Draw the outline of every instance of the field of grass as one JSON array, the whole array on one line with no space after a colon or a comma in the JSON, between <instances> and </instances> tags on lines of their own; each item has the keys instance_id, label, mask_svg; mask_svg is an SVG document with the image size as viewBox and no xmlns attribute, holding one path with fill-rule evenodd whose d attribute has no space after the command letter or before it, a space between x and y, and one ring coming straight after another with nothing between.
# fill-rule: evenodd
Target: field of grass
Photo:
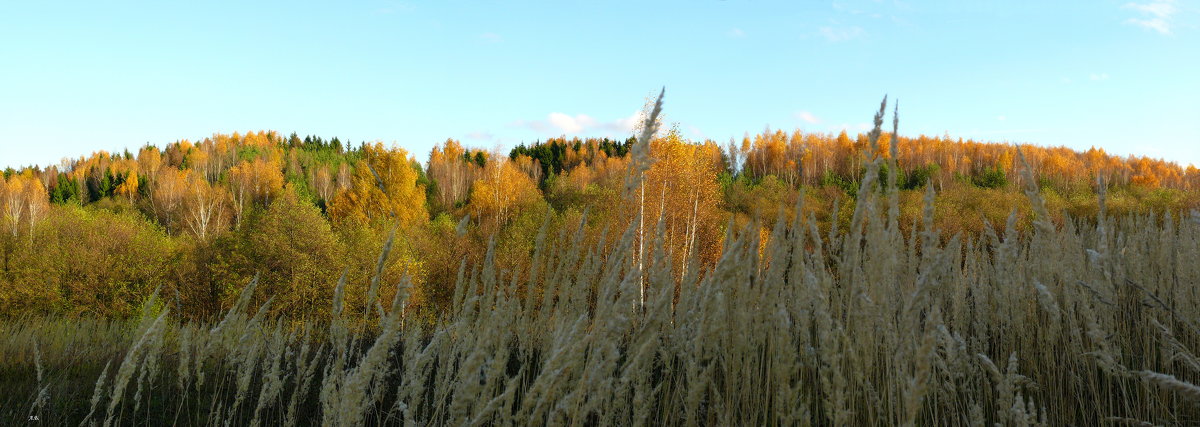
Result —
<instances>
[{"instance_id":1,"label":"field of grass","mask_svg":"<svg viewBox=\"0 0 1200 427\"><path fill-rule=\"evenodd\" d=\"M1200 331L1196 326L1200 305L1200 224L1195 216L1106 216L1102 200L1098 219L1050 223L1037 191L1028 192L1037 216L1029 232L1010 226L976 235L943 236L932 225L934 193L929 190L923 223L901 232L892 192L861 191L849 228L819 229L811 218L779 218L769 236L730 229L721 258L709 272L690 267L679 281L662 245L650 245L639 259L636 221L618 242L588 246L578 234L540 235L527 272L497 271L490 256L480 265L462 265L451 310L433 324L406 319L406 283L371 283L371 295L397 285L394 300L369 303L367 312L343 312L344 278L332 293L333 320L323 325L268 317L266 307L249 307L254 283L218 324L185 322L172 315L170 301L145 304L140 317L129 321L29 318L0 325L0 418L5 423L91 424L278 425L311 424L526 425L1183 425L1200 423ZM869 173L861 188L870 189L875 177Z\"/></svg>"}]
</instances>

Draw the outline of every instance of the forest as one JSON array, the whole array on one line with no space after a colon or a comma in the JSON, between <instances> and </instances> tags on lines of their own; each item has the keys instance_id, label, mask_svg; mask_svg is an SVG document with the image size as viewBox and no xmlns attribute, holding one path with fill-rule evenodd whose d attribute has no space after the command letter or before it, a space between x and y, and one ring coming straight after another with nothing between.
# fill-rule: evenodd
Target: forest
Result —
<instances>
[{"instance_id":1,"label":"forest","mask_svg":"<svg viewBox=\"0 0 1200 427\"><path fill-rule=\"evenodd\" d=\"M886 183L895 168L901 227L909 231L921 215L923 195L928 187L937 192L935 224L948 235L981 233L988 224L1002 230L1011 211L1026 219L1031 208L1021 190L1026 185L1015 160L1020 149L1037 178L1036 184L1054 222L1095 217L1097 183L1102 181L1111 213L1181 213L1200 204L1200 170L1146 157L1118 157L1095 147L1086 151L925 136L895 137L884 132L872 148L867 135L767 131L724 143L686 140L674 128L648 142L652 157L634 203L621 198L636 136L622 140L560 137L519 145L505 153L466 147L451 138L435 146L424 160L398 146L263 131L214 135L199 141L182 140L120 153L97 152L44 168L6 169L0 182L3 268L0 272L0 316L57 315L130 316L157 289L188 319L209 319L231 306L239 291L255 276L265 294L276 298L271 310L297 318L328 318L327 300L339 276L347 277L347 305L360 309L382 245L394 234L394 247L382 264L382 281L394 283L407 276L413 283L412 310L430 320L447 309L461 262L478 263L492 250L498 269L522 271L543 225L553 234L583 229L586 245L615 240L634 215L647 224L662 216L665 227L664 241L678 280L691 269L710 270L719 257L728 231L754 225L765 238L772 217L810 218L822 228L848 227L869 158L897 156L874 171ZM645 248L646 230L638 231L638 248ZM1030 220L1022 219L1014 225L1027 229ZM803 212L792 209L803 196Z\"/></svg>"}]
</instances>

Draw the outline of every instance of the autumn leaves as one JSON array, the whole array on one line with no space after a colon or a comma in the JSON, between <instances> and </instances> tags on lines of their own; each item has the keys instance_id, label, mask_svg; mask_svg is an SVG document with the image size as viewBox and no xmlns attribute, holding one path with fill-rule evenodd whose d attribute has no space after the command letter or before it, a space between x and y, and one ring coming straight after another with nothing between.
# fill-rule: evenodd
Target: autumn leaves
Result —
<instances>
[{"instance_id":1,"label":"autumn leaves","mask_svg":"<svg viewBox=\"0 0 1200 427\"><path fill-rule=\"evenodd\" d=\"M39 179L31 173L24 173L5 179L0 179L0 223L11 236L15 237L24 229L32 229L35 223L42 219L49 207L46 191Z\"/></svg>"}]
</instances>

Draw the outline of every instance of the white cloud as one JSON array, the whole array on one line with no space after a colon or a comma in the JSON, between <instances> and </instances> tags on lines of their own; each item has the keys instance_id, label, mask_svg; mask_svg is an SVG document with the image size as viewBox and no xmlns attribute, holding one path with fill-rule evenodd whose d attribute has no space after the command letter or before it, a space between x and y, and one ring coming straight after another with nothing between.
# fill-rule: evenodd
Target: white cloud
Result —
<instances>
[{"instance_id":1,"label":"white cloud","mask_svg":"<svg viewBox=\"0 0 1200 427\"><path fill-rule=\"evenodd\" d=\"M581 114L573 117L563 113L555 112L549 114L548 119L549 123L563 132L569 134L582 132L587 127L591 127L595 125L595 120L585 114Z\"/></svg>"},{"instance_id":2,"label":"white cloud","mask_svg":"<svg viewBox=\"0 0 1200 427\"><path fill-rule=\"evenodd\" d=\"M746 35L744 31L738 28L733 28L726 33L727 37L736 38L742 38L746 37Z\"/></svg>"},{"instance_id":3,"label":"white cloud","mask_svg":"<svg viewBox=\"0 0 1200 427\"><path fill-rule=\"evenodd\" d=\"M484 41L490 43L498 43L503 41L503 37L498 34L489 32L480 35L480 38Z\"/></svg>"},{"instance_id":4,"label":"white cloud","mask_svg":"<svg viewBox=\"0 0 1200 427\"><path fill-rule=\"evenodd\" d=\"M814 115L808 111L798 111L794 116L798 119L811 124L818 124L822 121Z\"/></svg>"},{"instance_id":5,"label":"white cloud","mask_svg":"<svg viewBox=\"0 0 1200 427\"><path fill-rule=\"evenodd\" d=\"M538 120L534 120L530 121L524 120L516 120L510 124L511 126L518 127L526 128L538 132L544 132L548 130L549 126L546 121Z\"/></svg>"},{"instance_id":6,"label":"white cloud","mask_svg":"<svg viewBox=\"0 0 1200 427\"><path fill-rule=\"evenodd\" d=\"M865 32L861 27L855 26L841 27L827 26L823 26L818 29L820 35L830 42L838 42L852 40L863 36Z\"/></svg>"},{"instance_id":7,"label":"white cloud","mask_svg":"<svg viewBox=\"0 0 1200 427\"><path fill-rule=\"evenodd\" d=\"M1127 23L1153 30L1161 34L1169 34L1171 30L1170 25L1166 20L1158 18L1150 19L1141 19L1131 18L1126 21Z\"/></svg>"},{"instance_id":8,"label":"white cloud","mask_svg":"<svg viewBox=\"0 0 1200 427\"><path fill-rule=\"evenodd\" d=\"M1106 73L1099 73L1097 74L1093 73L1095 74L1090 74L1089 78L1093 81L1101 81L1108 80L1110 76Z\"/></svg>"},{"instance_id":9,"label":"white cloud","mask_svg":"<svg viewBox=\"0 0 1200 427\"><path fill-rule=\"evenodd\" d=\"M1168 18L1175 13L1176 10L1172 0L1165 0L1146 3L1128 3L1123 6L1126 8L1133 9L1146 14L1152 15L1159 18Z\"/></svg>"},{"instance_id":10,"label":"white cloud","mask_svg":"<svg viewBox=\"0 0 1200 427\"><path fill-rule=\"evenodd\" d=\"M1126 3L1122 7L1126 9L1132 9L1138 13L1141 17L1130 18L1125 21L1128 24L1134 25L1155 31L1161 34L1170 34L1173 17L1177 10L1174 5L1175 0L1154 0L1144 3Z\"/></svg>"},{"instance_id":11,"label":"white cloud","mask_svg":"<svg viewBox=\"0 0 1200 427\"><path fill-rule=\"evenodd\" d=\"M617 119L611 122L606 123L601 126L606 130L622 132L632 132L638 122L642 120L642 111L637 111L626 117Z\"/></svg>"},{"instance_id":12,"label":"white cloud","mask_svg":"<svg viewBox=\"0 0 1200 427\"><path fill-rule=\"evenodd\" d=\"M466 134L466 139L481 140L490 141L495 139L495 135L489 132L480 131L477 131Z\"/></svg>"},{"instance_id":13,"label":"white cloud","mask_svg":"<svg viewBox=\"0 0 1200 427\"><path fill-rule=\"evenodd\" d=\"M1000 121L1004 121L1008 118L1004 115L1000 115L996 117L996 120Z\"/></svg>"},{"instance_id":14,"label":"white cloud","mask_svg":"<svg viewBox=\"0 0 1200 427\"><path fill-rule=\"evenodd\" d=\"M553 112L548 114L545 120L519 120L512 122L513 126L528 128L540 133L583 134L599 131L613 133L622 133L631 132L640 117L641 113L636 112L627 117L601 122L586 114L571 115L559 112Z\"/></svg>"}]
</instances>

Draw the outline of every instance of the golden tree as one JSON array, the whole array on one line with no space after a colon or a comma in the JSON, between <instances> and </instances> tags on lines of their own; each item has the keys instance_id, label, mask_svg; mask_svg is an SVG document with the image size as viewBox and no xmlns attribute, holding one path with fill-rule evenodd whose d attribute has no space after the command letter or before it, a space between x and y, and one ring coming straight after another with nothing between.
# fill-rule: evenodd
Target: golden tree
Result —
<instances>
[{"instance_id":1,"label":"golden tree","mask_svg":"<svg viewBox=\"0 0 1200 427\"><path fill-rule=\"evenodd\" d=\"M43 182L31 173L22 174L25 183L23 196L26 209L27 220L31 233L37 222L44 218L49 208L49 201L47 192Z\"/></svg>"},{"instance_id":2,"label":"golden tree","mask_svg":"<svg viewBox=\"0 0 1200 427\"><path fill-rule=\"evenodd\" d=\"M211 184L203 177L196 173L189 173L185 179L184 209L186 213L184 221L190 231L201 241L207 241L210 236L224 227L229 194L223 187Z\"/></svg>"},{"instance_id":3,"label":"golden tree","mask_svg":"<svg viewBox=\"0 0 1200 427\"><path fill-rule=\"evenodd\" d=\"M487 163L479 178L471 185L470 200L470 209L476 216L480 224L485 226L486 231L494 232L507 222L511 215L521 207L526 206L541 199L541 194L533 180L510 161L492 161Z\"/></svg>"},{"instance_id":4,"label":"golden tree","mask_svg":"<svg viewBox=\"0 0 1200 427\"><path fill-rule=\"evenodd\" d=\"M187 188L187 171L169 167L160 169L154 181L149 200L150 210L164 227L169 230L178 231L177 221L185 200Z\"/></svg>"},{"instance_id":5,"label":"golden tree","mask_svg":"<svg viewBox=\"0 0 1200 427\"><path fill-rule=\"evenodd\" d=\"M158 148L153 146L146 146L141 149L137 156L138 170L144 175L148 177L155 177L162 164L162 155Z\"/></svg>"},{"instance_id":6,"label":"golden tree","mask_svg":"<svg viewBox=\"0 0 1200 427\"><path fill-rule=\"evenodd\" d=\"M6 227L12 236L16 237L19 231L23 216L26 210L24 201L25 193L25 183L20 175L15 175L7 179L0 177L0 213Z\"/></svg>"},{"instance_id":7,"label":"golden tree","mask_svg":"<svg viewBox=\"0 0 1200 427\"><path fill-rule=\"evenodd\" d=\"M645 224L653 227L660 216L664 222L664 240L674 251L677 266L686 266L686 261L694 255L699 255L701 259L708 261L719 251L717 227L721 194L716 178L720 168L720 147L711 142L700 144L691 143L683 139L676 128L663 137L651 141L651 154L656 160L648 171L642 183L645 189Z\"/></svg>"},{"instance_id":8,"label":"golden tree","mask_svg":"<svg viewBox=\"0 0 1200 427\"><path fill-rule=\"evenodd\" d=\"M323 201L328 202L332 196L335 188L333 178L329 168L323 165L318 165L311 173L310 179L312 187L318 197Z\"/></svg>"},{"instance_id":9,"label":"golden tree","mask_svg":"<svg viewBox=\"0 0 1200 427\"><path fill-rule=\"evenodd\" d=\"M469 193L470 187L478 173L478 166L465 160L463 156L468 153L460 143L452 139L447 139L442 145L434 147L431 151L428 166L429 177L436 183L435 199L439 205L446 209L453 208L456 204L465 200Z\"/></svg>"},{"instance_id":10,"label":"golden tree","mask_svg":"<svg viewBox=\"0 0 1200 427\"><path fill-rule=\"evenodd\" d=\"M31 231L38 221L44 218L49 208L48 195L42 180L31 171L27 170L25 172L13 175L6 179L0 176L0 224L4 225L12 236L17 236L20 232L23 224L27 224L29 230Z\"/></svg>"},{"instance_id":11,"label":"golden tree","mask_svg":"<svg viewBox=\"0 0 1200 427\"><path fill-rule=\"evenodd\" d=\"M353 223L368 224L380 221L393 220L402 227L427 222L428 215L425 205L425 188L417 183L418 173L405 150L398 148L387 149L379 142L364 145L361 150L362 160L352 173L350 188L340 192L329 206L329 215L335 224Z\"/></svg>"},{"instance_id":12,"label":"golden tree","mask_svg":"<svg viewBox=\"0 0 1200 427\"><path fill-rule=\"evenodd\" d=\"M236 226L240 228L247 207L256 201L266 204L280 192L283 186L284 177L277 162L263 157L259 157L253 160L245 161L230 168L228 172L228 185L233 201L233 206Z\"/></svg>"}]
</instances>

